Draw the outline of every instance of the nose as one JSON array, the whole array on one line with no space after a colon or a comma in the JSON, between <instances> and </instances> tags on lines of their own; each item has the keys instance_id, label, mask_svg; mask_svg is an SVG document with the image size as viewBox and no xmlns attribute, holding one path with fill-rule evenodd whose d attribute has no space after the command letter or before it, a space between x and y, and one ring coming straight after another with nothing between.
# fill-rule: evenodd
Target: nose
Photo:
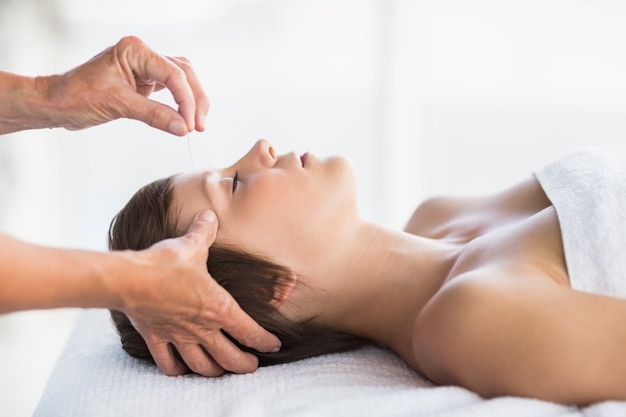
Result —
<instances>
[{"instance_id":1,"label":"nose","mask_svg":"<svg viewBox=\"0 0 626 417\"><path fill-rule=\"evenodd\" d=\"M276 153L272 145L268 140L264 139L259 139L252 148L250 153L255 155L259 160L262 166L267 167L273 167L276 163Z\"/></svg>"}]
</instances>

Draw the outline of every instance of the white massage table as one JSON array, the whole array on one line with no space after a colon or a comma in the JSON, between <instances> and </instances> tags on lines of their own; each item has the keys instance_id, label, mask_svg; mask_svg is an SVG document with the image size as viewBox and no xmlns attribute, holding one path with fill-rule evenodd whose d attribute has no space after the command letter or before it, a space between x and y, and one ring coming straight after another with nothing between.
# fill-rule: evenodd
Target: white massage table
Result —
<instances>
[{"instance_id":1,"label":"white massage table","mask_svg":"<svg viewBox=\"0 0 626 417\"><path fill-rule=\"evenodd\" d=\"M122 349L106 310L89 310L82 313L49 381L33 417L61 416L66 417L215 416L273 417L284 416L294 417L331 416L502 416L513 417L576 416L603 417L626 416L626 402L603 402L583 408L571 407L530 399L507 397L485 400L472 392L458 387L433 385L406 366L398 356L384 349L369 347L352 352L322 356L294 363L263 368L252 374L207 378L198 376L166 377L156 368L129 357Z\"/></svg>"}]
</instances>

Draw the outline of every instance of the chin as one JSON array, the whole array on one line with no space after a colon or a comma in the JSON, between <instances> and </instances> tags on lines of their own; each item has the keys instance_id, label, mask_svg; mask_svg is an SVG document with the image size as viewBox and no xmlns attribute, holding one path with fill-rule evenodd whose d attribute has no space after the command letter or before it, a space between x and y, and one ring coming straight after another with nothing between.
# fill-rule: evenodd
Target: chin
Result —
<instances>
[{"instance_id":1,"label":"chin","mask_svg":"<svg viewBox=\"0 0 626 417\"><path fill-rule=\"evenodd\" d=\"M354 164L351 159L341 156L328 157L326 160L332 170L333 177L334 195L341 199L341 202L336 202L336 204L351 206L356 206L356 180Z\"/></svg>"},{"instance_id":2,"label":"chin","mask_svg":"<svg viewBox=\"0 0 626 417\"><path fill-rule=\"evenodd\" d=\"M351 159L343 156L330 156L332 157L325 158L325 162L329 164L333 170L338 175L348 175L354 178L354 171L355 173L354 165Z\"/></svg>"}]
</instances>

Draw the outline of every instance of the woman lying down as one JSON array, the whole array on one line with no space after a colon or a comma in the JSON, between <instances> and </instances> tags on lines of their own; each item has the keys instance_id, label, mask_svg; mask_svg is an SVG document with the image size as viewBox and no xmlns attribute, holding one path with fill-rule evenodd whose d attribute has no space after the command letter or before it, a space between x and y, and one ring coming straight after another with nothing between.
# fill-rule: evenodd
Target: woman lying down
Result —
<instances>
[{"instance_id":1,"label":"woman lying down","mask_svg":"<svg viewBox=\"0 0 626 417\"><path fill-rule=\"evenodd\" d=\"M208 207L216 212L220 227L206 266L213 277L232 294L244 310L283 342L280 353L258 354L261 365L283 363L325 353L349 350L371 342L385 345L402 357L410 366L437 384L457 384L487 397L507 395L531 397L563 403L584 404L611 399L626 399L626 299L626 274L626 148L591 149L572 153L503 192L482 198L432 198L419 206L402 232L363 220L357 208L352 165L343 157L321 158L313 155L279 154L263 139L230 168L168 177L147 185L136 194L114 220L110 232L110 249L141 249L167 237L182 235L197 212ZM150 352L123 313L112 312L125 350L132 356L150 360Z\"/></svg>"}]
</instances>

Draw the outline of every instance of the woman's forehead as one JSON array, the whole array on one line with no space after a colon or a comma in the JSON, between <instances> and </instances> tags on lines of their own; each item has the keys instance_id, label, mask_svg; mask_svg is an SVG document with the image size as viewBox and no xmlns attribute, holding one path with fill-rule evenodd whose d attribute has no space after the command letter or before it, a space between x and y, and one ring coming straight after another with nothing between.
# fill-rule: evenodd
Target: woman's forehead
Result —
<instances>
[{"instance_id":1,"label":"woman's forehead","mask_svg":"<svg viewBox=\"0 0 626 417\"><path fill-rule=\"evenodd\" d=\"M177 231L186 230L189 226L194 216L200 211L206 209L211 209L215 210L214 199L206 185L208 181L220 177L218 172L206 170L194 174L190 173L179 174L174 177L172 183L172 202L169 214Z\"/></svg>"}]
</instances>

